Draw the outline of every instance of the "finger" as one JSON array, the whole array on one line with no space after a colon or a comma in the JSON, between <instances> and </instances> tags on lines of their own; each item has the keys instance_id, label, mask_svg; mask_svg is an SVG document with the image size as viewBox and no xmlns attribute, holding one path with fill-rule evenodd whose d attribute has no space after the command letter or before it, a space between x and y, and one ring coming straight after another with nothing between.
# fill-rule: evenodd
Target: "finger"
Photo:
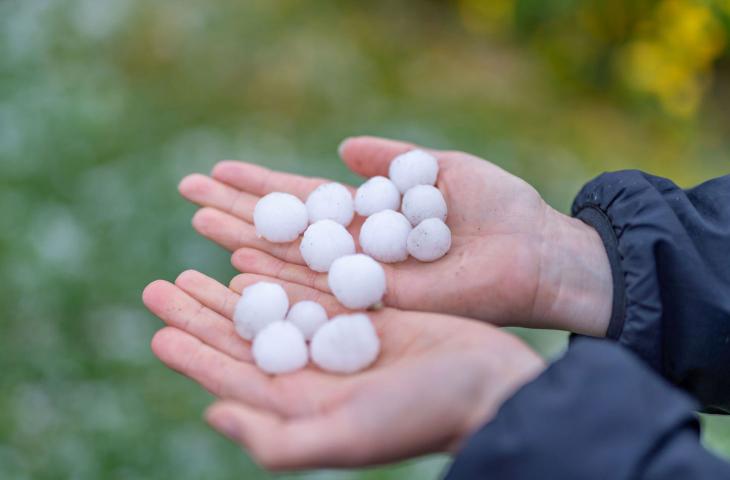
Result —
<instances>
[{"instance_id":1,"label":"finger","mask_svg":"<svg viewBox=\"0 0 730 480\"><path fill-rule=\"evenodd\" d=\"M180 274L175 281L175 285L187 293L203 305L217 314L223 317L230 323L233 318L236 303L238 302L239 296L228 288L217 281L201 273L194 270L187 270Z\"/></svg>"},{"instance_id":2,"label":"finger","mask_svg":"<svg viewBox=\"0 0 730 480\"><path fill-rule=\"evenodd\" d=\"M248 248L242 248L234 252L231 259L233 265L238 271L274 278L320 291L331 295L331 290L328 283L328 274L316 272L306 266L289 263L259 250ZM382 264L386 277L386 290L384 298L384 303L390 306L398 306L397 287L398 283L396 278L398 269L386 264Z\"/></svg>"},{"instance_id":3,"label":"finger","mask_svg":"<svg viewBox=\"0 0 730 480\"><path fill-rule=\"evenodd\" d=\"M234 252L232 256L232 263L235 268L242 272L271 276L279 279L313 288L330 294L327 277L326 273L315 272L306 266L289 263L259 250L247 248L242 248Z\"/></svg>"},{"instance_id":4,"label":"finger","mask_svg":"<svg viewBox=\"0 0 730 480\"><path fill-rule=\"evenodd\" d=\"M286 192L305 200L310 193L320 185L329 181L319 178L307 177L275 171L255 164L237 161L221 161L213 168L212 177L242 191L259 197L274 192Z\"/></svg>"},{"instance_id":5,"label":"finger","mask_svg":"<svg viewBox=\"0 0 730 480\"><path fill-rule=\"evenodd\" d=\"M335 297L325 292L302 285L274 278L270 276L254 274L240 274L233 278L229 287L234 291L240 293L247 287L261 281L273 282L282 286L287 293L291 305L300 301L309 300L317 302L323 306L327 312L329 317L350 312L338 302Z\"/></svg>"},{"instance_id":6,"label":"finger","mask_svg":"<svg viewBox=\"0 0 730 480\"><path fill-rule=\"evenodd\" d=\"M286 420L270 413L261 411L238 403L222 401L210 406L206 413L206 419L213 428L245 447L259 464L269 470L285 470L324 467L340 467L359 465L357 444L358 439L347 421L336 413L299 419Z\"/></svg>"},{"instance_id":7,"label":"finger","mask_svg":"<svg viewBox=\"0 0 730 480\"><path fill-rule=\"evenodd\" d=\"M354 172L364 177L383 176L388 176L389 165L394 157L415 148L423 148L410 143L369 136L359 136L345 139L340 145L339 154L347 166Z\"/></svg>"},{"instance_id":8,"label":"finger","mask_svg":"<svg viewBox=\"0 0 730 480\"><path fill-rule=\"evenodd\" d=\"M193 218L192 223L195 230L205 237L231 251L244 247L255 248L269 253L288 262L303 265L304 261L299 250L300 239L289 243L273 243L259 238L253 225L214 208L204 207L197 211Z\"/></svg>"},{"instance_id":9,"label":"finger","mask_svg":"<svg viewBox=\"0 0 730 480\"><path fill-rule=\"evenodd\" d=\"M204 343L194 336L179 329L171 327L165 327L156 333L151 343L152 350L158 358L170 368L194 380L214 395L221 398L232 398L264 409L271 403L272 389L271 379L263 373L253 364L239 361Z\"/></svg>"},{"instance_id":10,"label":"finger","mask_svg":"<svg viewBox=\"0 0 730 480\"><path fill-rule=\"evenodd\" d=\"M194 174L186 177L179 184L178 189L182 196L188 200L203 207L212 207L227 213L251 223L253 222L253 212L259 197L233 188L223 183L201 174Z\"/></svg>"},{"instance_id":11,"label":"finger","mask_svg":"<svg viewBox=\"0 0 730 480\"><path fill-rule=\"evenodd\" d=\"M150 310L168 325L187 332L212 347L238 360L252 362L252 357L249 344L236 334L234 327L231 321L202 304L180 288L166 281L158 280L147 286L143 293L143 302Z\"/></svg>"}]
</instances>

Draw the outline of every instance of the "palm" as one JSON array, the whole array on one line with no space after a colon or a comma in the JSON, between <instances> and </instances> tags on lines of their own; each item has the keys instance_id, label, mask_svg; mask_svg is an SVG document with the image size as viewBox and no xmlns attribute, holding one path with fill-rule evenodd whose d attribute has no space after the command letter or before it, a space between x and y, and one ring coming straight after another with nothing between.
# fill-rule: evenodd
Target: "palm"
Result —
<instances>
[{"instance_id":1,"label":"palm","mask_svg":"<svg viewBox=\"0 0 730 480\"><path fill-rule=\"evenodd\" d=\"M453 248L446 257L434 263L421 263L412 258L404 262L385 266L388 279L386 305L402 309L440 312L487 320L494 323L527 324L534 306L539 274L540 230L547 207L536 191L522 180L481 159L460 152L435 152L439 159L441 170L438 183L449 205L448 223L453 233ZM193 224L199 232L234 252L233 263L239 270L271 276L303 284L328 292L326 276L309 271L300 255L297 242L285 245L272 244L257 238L252 222L253 209L259 197L273 191L285 191L303 198L325 180L280 173L242 162L223 162L214 169L213 178L196 175L186 178L179 187L183 195L204 207L195 216ZM364 176L385 175L391 158L413 147L399 142L362 138L343 151L343 157L350 168ZM363 219L358 217L349 228L356 240Z\"/></svg>"},{"instance_id":2,"label":"palm","mask_svg":"<svg viewBox=\"0 0 730 480\"><path fill-rule=\"evenodd\" d=\"M385 462L423 453L448 449L483 422L506 396L542 365L540 359L516 339L492 327L465 320L437 315L407 313L392 309L384 309L371 315L381 339L381 354L373 366L362 373L346 377L325 373L311 366L293 374L276 377L266 376L252 364L249 344L237 336L229 319L241 288L264 278L256 275L242 275L233 280L231 290L192 270L181 275L174 285L160 281L150 284L144 295L146 305L169 325L158 333L153 341L153 350L166 364L199 382L217 396L227 400L224 407L243 417L251 430L247 437L236 439L250 445L257 458L271 468L356 465ZM333 297L311 288L281 281L293 302L305 299L318 300L332 315L344 310ZM304 451L287 458L271 457L283 440ZM489 383L488 376L494 363L500 364L501 381ZM398 420L402 424L394 435L391 429ZM439 379L440 388L434 393L434 379ZM297 434L308 438L297 441Z\"/></svg>"}]
</instances>

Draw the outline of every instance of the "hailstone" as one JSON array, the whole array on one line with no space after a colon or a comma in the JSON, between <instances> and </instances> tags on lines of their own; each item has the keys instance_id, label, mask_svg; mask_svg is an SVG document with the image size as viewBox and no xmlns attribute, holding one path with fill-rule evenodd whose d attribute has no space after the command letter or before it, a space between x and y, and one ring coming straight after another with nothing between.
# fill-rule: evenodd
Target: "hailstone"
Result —
<instances>
[{"instance_id":1,"label":"hailstone","mask_svg":"<svg viewBox=\"0 0 730 480\"><path fill-rule=\"evenodd\" d=\"M408 219L400 213L390 210L385 210L368 217L362 226L359 238L360 244L364 252L379 261L386 263L392 263L406 260L408 256L407 247L407 239L412 227Z\"/></svg>"},{"instance_id":2,"label":"hailstone","mask_svg":"<svg viewBox=\"0 0 730 480\"><path fill-rule=\"evenodd\" d=\"M380 302L385 293L386 287L386 277L382 266L370 257L363 254L357 254L338 258L331 266L328 277L329 288L341 304L351 309L360 309L367 308Z\"/></svg>"},{"instance_id":3,"label":"hailstone","mask_svg":"<svg viewBox=\"0 0 730 480\"><path fill-rule=\"evenodd\" d=\"M399 191L393 182L387 178L381 176L377 176L370 179L358 188L355 198L355 209L359 215L367 217L383 210L398 210L401 198Z\"/></svg>"},{"instance_id":4,"label":"hailstone","mask_svg":"<svg viewBox=\"0 0 730 480\"><path fill-rule=\"evenodd\" d=\"M407 244L409 253L418 260L425 262L429 262L434 261L444 256L449 250L451 246L451 232L447 225L441 220L437 218L430 218L425 220L413 229L408 238Z\"/></svg>"},{"instance_id":5,"label":"hailstone","mask_svg":"<svg viewBox=\"0 0 730 480\"><path fill-rule=\"evenodd\" d=\"M281 374L293 372L304 367L308 361L308 349L303 335L295 325L282 321L277 321L270 324L257 335L253 343L252 352L255 362L260 369L271 374Z\"/></svg>"},{"instance_id":6,"label":"hailstone","mask_svg":"<svg viewBox=\"0 0 730 480\"><path fill-rule=\"evenodd\" d=\"M310 340L318 329L328 321L327 311L318 303L313 301L301 301L292 306L286 318L286 320L295 325L301 332L306 340Z\"/></svg>"},{"instance_id":7,"label":"hailstone","mask_svg":"<svg viewBox=\"0 0 730 480\"><path fill-rule=\"evenodd\" d=\"M392 161L389 168L389 176L401 193L404 193L416 185L435 185L439 168L437 159L428 153L421 150L415 149L395 157Z\"/></svg>"},{"instance_id":8,"label":"hailstone","mask_svg":"<svg viewBox=\"0 0 730 480\"><path fill-rule=\"evenodd\" d=\"M281 286L275 283L267 282L259 282L244 289L241 297L236 305L234 313L234 322L237 333L245 339L251 340L264 328L269 324L276 321L284 320L289 306L287 294Z\"/></svg>"},{"instance_id":9,"label":"hailstone","mask_svg":"<svg viewBox=\"0 0 730 480\"><path fill-rule=\"evenodd\" d=\"M403 198L402 207L402 212L414 227L419 224L424 220L430 218L437 218L445 222L447 214L447 205L442 194L438 188L430 185L417 185L406 192Z\"/></svg>"},{"instance_id":10,"label":"hailstone","mask_svg":"<svg viewBox=\"0 0 730 480\"><path fill-rule=\"evenodd\" d=\"M310 222L314 223L320 220L327 219L333 220L342 225L347 226L351 223L354 216L354 203L351 192L344 186L338 183L326 183L315 189L309 196L306 202L306 206L308 213Z\"/></svg>"},{"instance_id":11,"label":"hailstone","mask_svg":"<svg viewBox=\"0 0 730 480\"><path fill-rule=\"evenodd\" d=\"M318 330L310 344L311 357L314 363L324 370L337 373L353 373L365 368L374 362L378 355L380 348L380 342L376 332L368 316L364 314L339 315Z\"/></svg>"},{"instance_id":12,"label":"hailstone","mask_svg":"<svg viewBox=\"0 0 730 480\"><path fill-rule=\"evenodd\" d=\"M318 221L307 228L302 239L300 246L300 251L304 260L311 269L318 272L327 272L333 261L340 257L356 253L355 244L351 234L340 224L332 220L325 219Z\"/></svg>"},{"instance_id":13,"label":"hailstone","mask_svg":"<svg viewBox=\"0 0 730 480\"><path fill-rule=\"evenodd\" d=\"M284 243L293 241L306 229L309 223L307 209L303 203L296 197L287 193L275 192L262 197L257 203L254 210L254 223L258 235L271 242Z\"/></svg>"}]
</instances>

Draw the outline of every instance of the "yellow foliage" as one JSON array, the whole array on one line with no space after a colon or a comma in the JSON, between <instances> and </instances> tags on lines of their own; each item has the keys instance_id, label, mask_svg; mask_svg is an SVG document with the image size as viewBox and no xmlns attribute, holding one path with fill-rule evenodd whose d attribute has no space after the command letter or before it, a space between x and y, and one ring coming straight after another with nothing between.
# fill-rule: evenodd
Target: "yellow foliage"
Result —
<instances>
[{"instance_id":1,"label":"yellow foliage","mask_svg":"<svg viewBox=\"0 0 730 480\"><path fill-rule=\"evenodd\" d=\"M670 114L681 117L689 117L695 113L700 103L711 73L712 64L723 52L726 42L725 33L710 7L703 3L691 0L665 0L660 2L651 18L642 23L634 39L625 46L618 64L620 72L628 86L640 92L656 96L664 109Z\"/></svg>"}]
</instances>

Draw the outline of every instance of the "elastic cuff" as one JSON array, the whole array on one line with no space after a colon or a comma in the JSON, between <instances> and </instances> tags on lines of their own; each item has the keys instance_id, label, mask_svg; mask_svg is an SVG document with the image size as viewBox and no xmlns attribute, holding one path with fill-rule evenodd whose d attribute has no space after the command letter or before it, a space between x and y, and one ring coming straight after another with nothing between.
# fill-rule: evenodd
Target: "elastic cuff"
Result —
<instances>
[{"instance_id":1,"label":"elastic cuff","mask_svg":"<svg viewBox=\"0 0 730 480\"><path fill-rule=\"evenodd\" d=\"M626 297L624 277L618 246L618 241L610 219L602 210L588 204L575 213L575 217L594 228L601 238L606 250L612 274L613 292L612 312L607 331L605 336L615 341L619 338L623 329L625 314Z\"/></svg>"}]
</instances>

